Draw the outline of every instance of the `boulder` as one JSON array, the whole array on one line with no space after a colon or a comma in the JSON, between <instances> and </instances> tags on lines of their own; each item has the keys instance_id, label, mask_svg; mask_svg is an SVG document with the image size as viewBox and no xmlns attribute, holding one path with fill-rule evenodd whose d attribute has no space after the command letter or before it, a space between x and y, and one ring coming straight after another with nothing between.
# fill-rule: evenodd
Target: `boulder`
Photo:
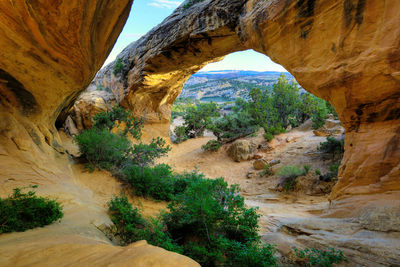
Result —
<instances>
[{"instance_id":1,"label":"boulder","mask_svg":"<svg viewBox=\"0 0 400 267\"><path fill-rule=\"evenodd\" d=\"M253 162L253 166L255 170L261 170L265 169L265 168L268 164L268 162L266 160L262 159L258 159Z\"/></svg>"},{"instance_id":2,"label":"boulder","mask_svg":"<svg viewBox=\"0 0 400 267\"><path fill-rule=\"evenodd\" d=\"M250 142L246 140L236 140L236 141L232 143L227 152L229 157L235 161L238 162L244 161L250 159L255 151L255 145Z\"/></svg>"}]
</instances>

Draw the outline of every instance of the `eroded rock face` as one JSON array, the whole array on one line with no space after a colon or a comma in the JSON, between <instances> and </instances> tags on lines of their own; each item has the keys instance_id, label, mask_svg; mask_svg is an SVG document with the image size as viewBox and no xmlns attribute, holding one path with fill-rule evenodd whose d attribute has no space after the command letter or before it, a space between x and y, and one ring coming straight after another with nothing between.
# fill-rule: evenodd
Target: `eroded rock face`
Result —
<instances>
[{"instance_id":1,"label":"eroded rock face","mask_svg":"<svg viewBox=\"0 0 400 267\"><path fill-rule=\"evenodd\" d=\"M25 128L33 139L57 139L54 124L61 111L72 104L81 91L87 87L111 50L128 16L132 0L113 1L109 0L69 1L56 1L45 0L41 1L1 1L0 6L0 44L1 48L0 57L0 111L5 113L1 115L1 120L16 120Z\"/></svg>"},{"instance_id":2,"label":"eroded rock face","mask_svg":"<svg viewBox=\"0 0 400 267\"><path fill-rule=\"evenodd\" d=\"M266 55L286 68L306 90L330 102L335 108L346 131L346 151L339 174L340 179L331 196L333 200L360 194L373 194L390 192L399 194L400 188L400 41L400 30L398 26L400 19L400 1L362 0L291 1L273 0L269 1L259 0L209 1L198 3L187 9L179 8L162 23L136 42L130 45L119 56L126 66L117 77L112 74L115 65L111 64L99 72L92 84L105 83L110 86L117 101L152 122L169 122L170 107L188 77L206 64L234 51L253 49Z\"/></svg>"},{"instance_id":3,"label":"eroded rock face","mask_svg":"<svg viewBox=\"0 0 400 267\"><path fill-rule=\"evenodd\" d=\"M6 197L12 192L12 188L25 187L30 184L39 185L39 194L56 198L63 204L65 215L63 220L44 228L38 228L22 233L3 234L0 238L0 266L24 266L28 265L57 266L66 265L71 266L86 265L107 266L167 266L199 266L189 258L165 250L141 243L125 247L114 246L94 225L94 220L109 221L105 208L107 203L96 203L93 191L88 189L77 181L70 162L55 126L55 122L61 111L71 106L80 92L87 87L111 50L129 14L132 0L73 0L67 1L57 0L17 1L0 1L0 186L0 198Z\"/></svg>"}]
</instances>

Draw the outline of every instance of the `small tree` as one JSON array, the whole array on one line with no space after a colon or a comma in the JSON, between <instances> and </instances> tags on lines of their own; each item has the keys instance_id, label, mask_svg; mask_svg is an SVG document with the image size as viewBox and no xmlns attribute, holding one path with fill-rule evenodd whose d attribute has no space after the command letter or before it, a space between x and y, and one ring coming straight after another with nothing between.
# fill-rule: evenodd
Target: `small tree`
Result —
<instances>
[{"instance_id":1,"label":"small tree","mask_svg":"<svg viewBox=\"0 0 400 267\"><path fill-rule=\"evenodd\" d=\"M127 111L120 107L114 107L110 112L102 112L94 116L93 128L83 131L74 138L77 143L81 152L89 162L90 166L108 170L117 175L122 175L124 168L130 165L137 165L142 167L154 163L155 159L164 155L171 149L162 138L155 138L148 144L141 143L132 145L128 138L128 135L140 141L141 136L141 130L143 126L143 120L136 119L129 110Z\"/></svg>"},{"instance_id":2,"label":"small tree","mask_svg":"<svg viewBox=\"0 0 400 267\"><path fill-rule=\"evenodd\" d=\"M123 69L125 66L123 62L122 58L117 58L114 65L113 74L116 76L121 73Z\"/></svg>"}]
</instances>

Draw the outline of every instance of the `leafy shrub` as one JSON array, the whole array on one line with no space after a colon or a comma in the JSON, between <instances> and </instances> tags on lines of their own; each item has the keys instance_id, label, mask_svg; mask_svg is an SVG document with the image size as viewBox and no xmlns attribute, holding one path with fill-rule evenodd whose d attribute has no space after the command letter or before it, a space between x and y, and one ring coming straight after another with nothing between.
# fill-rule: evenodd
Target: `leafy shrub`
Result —
<instances>
[{"instance_id":1,"label":"leafy shrub","mask_svg":"<svg viewBox=\"0 0 400 267\"><path fill-rule=\"evenodd\" d=\"M165 227L160 218L151 218L148 220L144 219L137 208L133 208L126 197L122 196L123 197L115 197L108 203L110 218L116 228L114 234L114 235L119 236L122 241L127 244L141 240L147 240L147 242L153 245L161 247L174 252L182 253L182 249L177 245L173 241L167 232L163 231Z\"/></svg>"},{"instance_id":2,"label":"leafy shrub","mask_svg":"<svg viewBox=\"0 0 400 267\"><path fill-rule=\"evenodd\" d=\"M219 149L222 145L222 143L217 140L209 140L206 144L202 146L202 149L206 151L214 151L214 152L219 150Z\"/></svg>"},{"instance_id":3,"label":"leafy shrub","mask_svg":"<svg viewBox=\"0 0 400 267\"><path fill-rule=\"evenodd\" d=\"M187 107L183 116L184 122L183 126L179 126L175 128L175 132L177 139L175 142L183 141L190 138L195 138L203 135L205 130L211 127L212 123L212 119L219 116L218 110L218 106L213 102L209 103L199 103L195 106L191 106Z\"/></svg>"},{"instance_id":4,"label":"leafy shrub","mask_svg":"<svg viewBox=\"0 0 400 267\"><path fill-rule=\"evenodd\" d=\"M173 201L168 206L170 212L164 216L164 219L168 230L174 240L179 240L179 244L184 245L184 254L196 260L203 266L209 266L222 265L230 260L228 255L233 255L232 246L236 242L243 244L246 248L258 242L259 238L257 231L258 229L258 220L259 216L254 208L246 208L244 204L244 199L239 194L237 185L228 186L226 182L222 179L210 180L194 174L187 185L184 192L177 195ZM254 261L266 258L271 262L276 262L273 251L269 254L264 252L271 247L265 247L258 250L249 248L254 255L248 259L248 266L253 266ZM245 261L245 255L240 256L238 255L236 260L241 260Z\"/></svg>"},{"instance_id":5,"label":"leafy shrub","mask_svg":"<svg viewBox=\"0 0 400 267\"><path fill-rule=\"evenodd\" d=\"M138 240L145 239L151 244L189 256L204 266L275 266L277 261L274 255L276 249L269 245L262 246L257 232L259 216L254 208L246 208L244 204L244 198L239 195L238 185L229 186L222 178L214 180L206 179L203 175L195 172L174 175L173 184L169 186L174 192L174 197L168 206L169 213L165 213L155 219L145 220L136 209L132 208L127 199L123 197L113 199L109 205L110 214L113 222L116 226L115 234L120 236L127 244ZM170 176L170 170L164 166L165 175Z\"/></svg>"},{"instance_id":6,"label":"leafy shrub","mask_svg":"<svg viewBox=\"0 0 400 267\"><path fill-rule=\"evenodd\" d=\"M289 166L284 166L278 173L278 178L279 176L282 180L280 183L280 187L281 185L285 192L293 191L294 190L297 183L297 177L302 175L305 173L301 169L295 166L287 165Z\"/></svg>"},{"instance_id":7,"label":"leafy shrub","mask_svg":"<svg viewBox=\"0 0 400 267\"><path fill-rule=\"evenodd\" d=\"M143 127L143 120L135 118L130 111L125 111L122 107L114 106L111 111L107 112L101 112L97 114L93 117L93 128L100 130L106 130L110 132L114 129L120 130L116 133L122 136L126 136L128 133L135 139L140 140L141 136L141 131Z\"/></svg>"},{"instance_id":8,"label":"leafy shrub","mask_svg":"<svg viewBox=\"0 0 400 267\"><path fill-rule=\"evenodd\" d=\"M321 250L317 249L309 249L307 248L303 250L299 250L295 249L296 255L301 259L305 259L307 263L307 266L331 267L335 264L340 263L347 260L348 259L344 256L342 251L338 249L336 251L334 248L330 248L326 251Z\"/></svg>"},{"instance_id":9,"label":"leafy shrub","mask_svg":"<svg viewBox=\"0 0 400 267\"><path fill-rule=\"evenodd\" d=\"M184 9L182 10L184 10L197 3L205 1L203 0L188 0L187 3L184 4L182 8Z\"/></svg>"},{"instance_id":10,"label":"leafy shrub","mask_svg":"<svg viewBox=\"0 0 400 267\"><path fill-rule=\"evenodd\" d=\"M327 182L331 182L332 180L336 180L338 175L338 171L340 166L340 163L334 163L329 166L329 172L325 174L320 176L320 180L326 181Z\"/></svg>"},{"instance_id":11,"label":"leafy shrub","mask_svg":"<svg viewBox=\"0 0 400 267\"><path fill-rule=\"evenodd\" d=\"M328 136L325 142L321 142L319 148L318 146L318 150L322 151L324 153L332 154L332 158L334 161L336 155L338 154L341 155L344 153L344 140L340 140L333 137Z\"/></svg>"},{"instance_id":12,"label":"leafy shrub","mask_svg":"<svg viewBox=\"0 0 400 267\"><path fill-rule=\"evenodd\" d=\"M113 74L116 76L121 73L125 66L123 62L122 58L117 58L114 65Z\"/></svg>"},{"instance_id":13,"label":"leafy shrub","mask_svg":"<svg viewBox=\"0 0 400 267\"><path fill-rule=\"evenodd\" d=\"M156 158L163 156L171 149L162 138L155 138L148 144L139 143L132 145L128 138L128 134L139 141L141 137L141 130L143 126L143 121L134 118L131 112L127 111L120 107L114 107L110 112L102 112L94 116L93 121L93 127L88 130L84 130L74 138L79 147L81 153L89 162L91 170L95 167L110 171L115 175L119 177L123 174L123 169L128 166L133 165L145 166L153 163Z\"/></svg>"},{"instance_id":14,"label":"leafy shrub","mask_svg":"<svg viewBox=\"0 0 400 267\"><path fill-rule=\"evenodd\" d=\"M321 171L319 169L315 169L315 174L317 175L321 175Z\"/></svg>"},{"instance_id":15,"label":"leafy shrub","mask_svg":"<svg viewBox=\"0 0 400 267\"><path fill-rule=\"evenodd\" d=\"M129 154L131 147L129 140L123 136L110 133L107 129L99 130L95 128L90 128L92 129L82 131L82 132L74 138L79 147L80 151L86 158L89 162L91 166L95 166L101 169L112 171L119 169L126 160Z\"/></svg>"},{"instance_id":16,"label":"leafy shrub","mask_svg":"<svg viewBox=\"0 0 400 267\"><path fill-rule=\"evenodd\" d=\"M246 267L244 266L255 267L269 267L278 266L274 254L276 251L275 247L269 244L261 245L260 242L256 242L243 244L239 242L231 241L230 247L227 259L226 266L239 266Z\"/></svg>"},{"instance_id":17,"label":"leafy shrub","mask_svg":"<svg viewBox=\"0 0 400 267\"><path fill-rule=\"evenodd\" d=\"M209 128L221 143L227 143L232 142L237 139L241 138L254 133L259 129L259 127L248 113L244 112L238 112L236 113L230 114L215 120L213 124Z\"/></svg>"},{"instance_id":18,"label":"leafy shrub","mask_svg":"<svg viewBox=\"0 0 400 267\"><path fill-rule=\"evenodd\" d=\"M318 102L318 107L312 116L312 123L313 121L312 128L314 129L318 129L322 127L325 123L326 117L328 113L328 110L326 106L326 102L320 102L319 104Z\"/></svg>"},{"instance_id":19,"label":"leafy shrub","mask_svg":"<svg viewBox=\"0 0 400 267\"><path fill-rule=\"evenodd\" d=\"M269 142L273 140L274 136L274 135L268 132L267 131L264 135L265 140L267 140Z\"/></svg>"},{"instance_id":20,"label":"leafy shrub","mask_svg":"<svg viewBox=\"0 0 400 267\"><path fill-rule=\"evenodd\" d=\"M174 143L181 143L189 139L186 133L186 127L184 126L178 126L174 128L174 133L176 137L176 140L175 138Z\"/></svg>"},{"instance_id":21,"label":"leafy shrub","mask_svg":"<svg viewBox=\"0 0 400 267\"><path fill-rule=\"evenodd\" d=\"M12 195L4 199L0 199L0 234L3 233L18 231L19 232L38 227L42 227L50 224L62 218L63 217L62 206L57 201L42 197L37 197L34 191L29 191L26 193L22 192L23 188L15 188ZM35 188L38 186L31 186L31 188Z\"/></svg>"},{"instance_id":22,"label":"leafy shrub","mask_svg":"<svg viewBox=\"0 0 400 267\"><path fill-rule=\"evenodd\" d=\"M155 159L164 156L171 150L170 146L166 145L165 140L159 137L151 139L153 140L148 144L138 143L140 144L134 144L130 152L129 157L129 164L132 164L142 166L146 166L150 164L154 164Z\"/></svg>"},{"instance_id":23,"label":"leafy shrub","mask_svg":"<svg viewBox=\"0 0 400 267\"><path fill-rule=\"evenodd\" d=\"M340 163L334 163L330 165L329 168L330 172L331 172L333 177L337 177L338 176L339 166L340 168Z\"/></svg>"},{"instance_id":24,"label":"leafy shrub","mask_svg":"<svg viewBox=\"0 0 400 267\"><path fill-rule=\"evenodd\" d=\"M269 163L267 163L264 169L261 174L262 176L266 176L266 175L268 176L273 174L272 169Z\"/></svg>"},{"instance_id":25,"label":"leafy shrub","mask_svg":"<svg viewBox=\"0 0 400 267\"><path fill-rule=\"evenodd\" d=\"M281 133L285 133L286 131L283 127L279 125L275 126L266 126L264 125L263 127L265 132L264 137L267 141L271 141L273 139L274 135L276 135Z\"/></svg>"},{"instance_id":26,"label":"leafy shrub","mask_svg":"<svg viewBox=\"0 0 400 267\"><path fill-rule=\"evenodd\" d=\"M160 164L153 167L146 166L142 167L137 165L130 165L124 169L124 173L128 182L132 186L134 194L141 196L150 196L158 200L163 200L168 201L172 199L174 195L174 184L176 179L173 174L171 169L168 165L164 164Z\"/></svg>"},{"instance_id":27,"label":"leafy shrub","mask_svg":"<svg viewBox=\"0 0 400 267\"><path fill-rule=\"evenodd\" d=\"M307 164L303 166L304 172L304 174L307 174L311 168L311 166Z\"/></svg>"}]
</instances>

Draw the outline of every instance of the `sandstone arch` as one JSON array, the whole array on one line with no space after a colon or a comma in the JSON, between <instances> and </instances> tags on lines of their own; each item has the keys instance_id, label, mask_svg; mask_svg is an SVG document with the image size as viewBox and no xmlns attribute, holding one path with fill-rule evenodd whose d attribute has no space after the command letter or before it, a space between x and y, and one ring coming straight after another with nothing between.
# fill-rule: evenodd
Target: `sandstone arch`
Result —
<instances>
[{"instance_id":1,"label":"sandstone arch","mask_svg":"<svg viewBox=\"0 0 400 267\"><path fill-rule=\"evenodd\" d=\"M184 81L203 65L233 51L252 49L267 55L290 71L306 90L329 101L335 106L346 129L346 152L340 173L340 180L332 195L339 208L337 216L357 215L365 202L369 205L360 219L362 228L374 231L399 233L398 215L400 184L400 151L399 147L400 125L400 27L400 2L396 0L246 0L205 0L186 9L180 8L140 40L123 51L120 56L125 62L124 75L117 77L112 76L113 64L100 71L86 94L90 93L106 106L111 102L119 102L155 122L166 122L169 115L169 106L178 94ZM76 185L67 157L62 155L63 150L54 123L62 110L67 111L79 93L88 85L108 54L127 17L131 0L108 0L70 1L53 0L28 1L0 1L0 70L0 193L2 197L10 192L12 187L35 183L43 184L42 193L59 195L70 208L92 204L91 191ZM94 204L83 212L69 213L66 223L73 226L57 238L42 239L41 232L32 231L30 247L38 251L51 249L71 238L63 249L78 247L86 255L93 255L93 244L100 244L101 250L121 252L119 248L109 250L102 235L90 225L92 217L104 217L104 208ZM7 266L14 259L20 259L21 252L27 249L17 235L10 235L0 244L7 255L1 258ZM398 252L394 249L387 258L392 242L383 241L384 245L373 253L366 248L363 253L381 264L398 264ZM99 82L113 89L113 93L95 95L93 88ZM100 252L99 261L113 254ZM338 222L334 219L327 227L327 231ZM352 244L356 247L361 247L356 238ZM19 243L19 250L14 247L12 241ZM351 227L344 229L353 233ZM66 259L59 257L59 263Z\"/></svg>"},{"instance_id":2,"label":"sandstone arch","mask_svg":"<svg viewBox=\"0 0 400 267\"><path fill-rule=\"evenodd\" d=\"M264 0L234 1L202 1L187 9L179 8L163 22L139 40L126 48L120 55L126 66L123 75L116 77L112 74L113 63L100 71L88 91L99 83L112 88L116 100L140 115L146 114L146 119L152 122L166 123L169 119L169 109L188 77L206 64L234 51L253 49L268 56L291 72L306 90L328 101L335 107L346 130L346 151L339 174L340 179L331 196L335 200L354 195L382 194L389 199L399 199L400 182L400 55L400 29L396 26L400 21L400 4L395 1L334 0L322 1L307 0L295 1Z\"/></svg>"}]
</instances>

